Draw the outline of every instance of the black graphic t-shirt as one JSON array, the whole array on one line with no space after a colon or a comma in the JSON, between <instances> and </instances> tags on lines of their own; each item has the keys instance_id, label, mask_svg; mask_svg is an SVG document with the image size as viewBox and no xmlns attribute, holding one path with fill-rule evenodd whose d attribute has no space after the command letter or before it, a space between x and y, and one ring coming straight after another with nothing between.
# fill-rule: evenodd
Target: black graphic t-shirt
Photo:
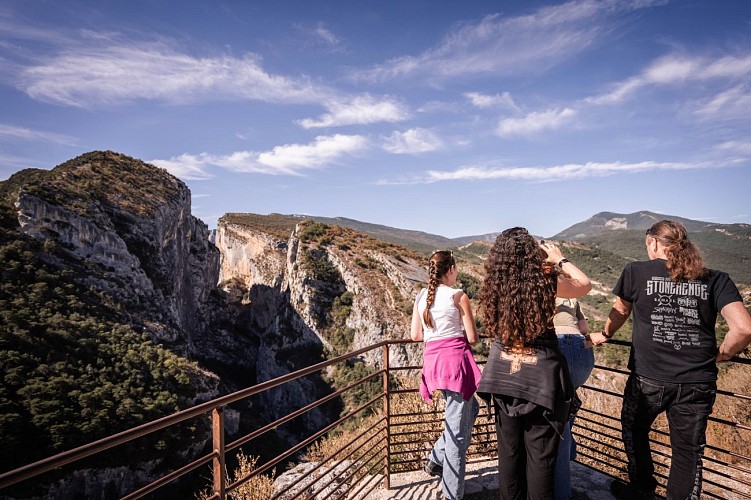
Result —
<instances>
[{"instance_id":1,"label":"black graphic t-shirt","mask_svg":"<svg viewBox=\"0 0 751 500\"><path fill-rule=\"evenodd\" d=\"M633 337L628 369L639 375L667 382L680 383L712 382L717 379L715 325L718 312L727 304L742 300L736 286L726 273L710 270L708 276L702 279L676 282L669 278L665 259L651 260L627 264L613 291L614 294L633 305Z\"/></svg>"}]
</instances>

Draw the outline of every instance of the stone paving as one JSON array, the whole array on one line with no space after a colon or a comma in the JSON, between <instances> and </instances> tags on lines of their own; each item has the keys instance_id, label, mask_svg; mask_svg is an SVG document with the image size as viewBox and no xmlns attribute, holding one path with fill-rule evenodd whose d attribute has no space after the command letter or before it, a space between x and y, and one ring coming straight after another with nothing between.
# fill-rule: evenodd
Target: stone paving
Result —
<instances>
[{"instance_id":1,"label":"stone paving","mask_svg":"<svg viewBox=\"0 0 751 500\"><path fill-rule=\"evenodd\" d=\"M386 500L390 499L409 500L439 500L443 498L438 477L433 477L422 471L391 474L391 487L388 491L380 487L376 488L360 498L372 500ZM467 463L467 478L465 486L465 500L489 500L498 498L497 467L497 461L493 460L474 459ZM572 487L574 491L574 500L614 500L608 488L613 477L598 472L580 464L572 462Z\"/></svg>"}]
</instances>

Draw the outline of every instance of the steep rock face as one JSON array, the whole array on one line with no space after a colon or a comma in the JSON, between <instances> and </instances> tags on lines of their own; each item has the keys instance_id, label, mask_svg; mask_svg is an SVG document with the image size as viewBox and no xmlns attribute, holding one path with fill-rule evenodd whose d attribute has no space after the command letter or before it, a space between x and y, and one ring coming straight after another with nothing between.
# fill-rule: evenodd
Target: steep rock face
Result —
<instances>
[{"instance_id":1,"label":"steep rock face","mask_svg":"<svg viewBox=\"0 0 751 500\"><path fill-rule=\"evenodd\" d=\"M269 311L269 299L274 298L277 315L277 322L267 321L265 327L270 336L277 338L277 357L291 349L304 350L306 343L314 342L329 349L333 348L327 334L330 319L328 315L334 299L347 291L352 293L352 304L345 324L353 333L350 350L368 346L386 339L401 339L408 336L409 316L416 284L427 280L426 272L412 259L399 259L374 249L365 249L342 243L321 245L307 240L300 224L293 230L286 242L279 236L258 228L223 220L219 224L216 241L222 255L221 278L224 284L236 279L236 286L248 286L237 294L249 297L252 309ZM421 353L419 346L406 344L391 347L392 366L404 366L419 363ZM373 351L364 357L374 368L382 365L381 351ZM336 237L356 241L364 236L351 230L340 229ZM259 350L259 376L264 357ZM279 365L268 365L265 369L278 371ZM269 293L270 288L279 293Z\"/></svg>"},{"instance_id":2,"label":"steep rock face","mask_svg":"<svg viewBox=\"0 0 751 500\"><path fill-rule=\"evenodd\" d=\"M176 326L187 335L180 339L169 329L154 329L155 340L185 344L184 353L194 350L194 340L206 330L206 305L209 292L213 289L218 277L219 254L215 246L208 242L208 227L190 214L190 192L184 184L164 171L113 152L93 152L56 167L59 172L42 183L36 183L30 191L21 189L15 202L21 231L40 239L51 238L69 247L72 252L91 263L101 265L105 271L105 279L91 282L92 286L109 291L125 304L147 307L157 320ZM138 183L138 195L128 191L130 176ZM159 338L159 332L172 332L168 338Z\"/></svg>"},{"instance_id":3,"label":"steep rock face","mask_svg":"<svg viewBox=\"0 0 751 500\"><path fill-rule=\"evenodd\" d=\"M215 239L216 245L220 250L221 256L219 279L220 283L233 279L243 279L248 289L253 284L261 284L273 287L278 287L284 274L287 241L266 233L248 228L241 225L227 222L217 227Z\"/></svg>"},{"instance_id":4,"label":"steep rock face","mask_svg":"<svg viewBox=\"0 0 751 500\"><path fill-rule=\"evenodd\" d=\"M237 321L248 331L253 333L253 382L258 383L282 376L320 361L323 347L321 340L309 326L310 321L300 316L309 312L306 308L295 308L290 304L297 302L297 298L291 299L290 290L284 279L291 274L295 276L294 263L290 263L288 245L295 245L287 240L266 232L221 220L216 232L216 242L221 254L219 284L231 299L237 312ZM284 385L260 395L256 409L272 421L331 390L320 379L308 377ZM331 413L317 409L303 415L301 426L309 428L321 428L330 421ZM287 429L279 429L282 434L295 432Z\"/></svg>"}]
</instances>

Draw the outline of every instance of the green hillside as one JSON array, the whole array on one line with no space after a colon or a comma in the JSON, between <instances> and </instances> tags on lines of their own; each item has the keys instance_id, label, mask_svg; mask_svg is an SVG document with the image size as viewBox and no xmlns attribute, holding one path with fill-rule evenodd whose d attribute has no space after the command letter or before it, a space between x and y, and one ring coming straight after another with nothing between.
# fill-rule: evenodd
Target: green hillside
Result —
<instances>
[{"instance_id":1,"label":"green hillside","mask_svg":"<svg viewBox=\"0 0 751 500\"><path fill-rule=\"evenodd\" d=\"M2 453L0 469L8 470L118 432L177 411L183 402L195 396L194 364L155 344L129 324L119 305L104 293L92 290L84 284L83 277L95 278L101 271L72 256L52 240L42 242L19 233L11 208L3 204L0 208L0 361L3 377L0 387L0 440L11 453ZM144 449L172 446L176 443L168 436L158 443L143 443Z\"/></svg>"}]
</instances>

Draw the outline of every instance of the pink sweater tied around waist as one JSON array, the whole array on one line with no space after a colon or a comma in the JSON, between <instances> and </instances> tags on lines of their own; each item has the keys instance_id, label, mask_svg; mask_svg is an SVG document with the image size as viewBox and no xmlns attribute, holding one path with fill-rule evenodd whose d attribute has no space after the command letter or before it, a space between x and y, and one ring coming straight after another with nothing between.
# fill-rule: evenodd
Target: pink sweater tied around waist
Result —
<instances>
[{"instance_id":1,"label":"pink sweater tied around waist","mask_svg":"<svg viewBox=\"0 0 751 500\"><path fill-rule=\"evenodd\" d=\"M458 337L427 342L424 346L423 367L420 388L420 394L426 402L432 403L432 393L436 390L442 389L461 393L464 400L469 401L477 389L480 379L481 373L475 361L469 345L466 338Z\"/></svg>"}]
</instances>

